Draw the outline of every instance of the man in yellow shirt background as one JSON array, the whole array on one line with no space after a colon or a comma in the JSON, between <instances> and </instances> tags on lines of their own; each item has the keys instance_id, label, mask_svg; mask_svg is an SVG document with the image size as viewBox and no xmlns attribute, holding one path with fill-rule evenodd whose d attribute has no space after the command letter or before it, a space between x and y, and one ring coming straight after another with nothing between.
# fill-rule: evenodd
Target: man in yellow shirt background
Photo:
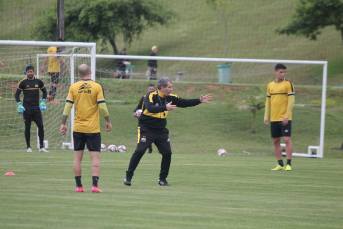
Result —
<instances>
[{"instance_id":1,"label":"man in yellow shirt background","mask_svg":"<svg viewBox=\"0 0 343 229\"><path fill-rule=\"evenodd\" d=\"M68 70L70 73L70 69L61 56L57 56L55 55L62 52L62 51L61 47L56 47L52 46L48 48L47 53L53 56L50 56L45 58L43 66L40 73L44 74L45 72L45 67L49 59L49 61L48 72L51 77L51 85L48 96L48 100L53 103L57 103L57 100L55 100L56 90L58 83L59 85L61 65L62 63ZM56 40L60 42L64 41L63 39L59 38Z\"/></svg>"}]
</instances>

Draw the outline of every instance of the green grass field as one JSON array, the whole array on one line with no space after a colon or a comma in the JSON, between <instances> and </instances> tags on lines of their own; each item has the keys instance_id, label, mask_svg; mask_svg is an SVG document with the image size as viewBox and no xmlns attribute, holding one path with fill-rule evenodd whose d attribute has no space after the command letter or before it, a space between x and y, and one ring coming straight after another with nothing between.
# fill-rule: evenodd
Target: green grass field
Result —
<instances>
[{"instance_id":1,"label":"green grass field","mask_svg":"<svg viewBox=\"0 0 343 229\"><path fill-rule=\"evenodd\" d=\"M343 222L342 170L341 160L325 159L294 158L291 172L269 170L276 165L274 157L242 156L231 156L221 157L213 155L187 154L173 154L169 179L170 187L159 187L157 183L161 156L156 153L144 156L136 171L131 187L123 186L123 179L132 153L101 153L101 173L99 185L104 193L91 193L90 159L86 152L83 163L83 184L87 193L75 193L75 184L72 167L73 163L73 152L69 150L53 150L48 154L37 153L37 149L32 153L25 153L21 150L1 151L0 178L2 185L0 199L0 228L7 228L209 228L319 228L342 228ZM8 171L14 172L16 176L3 176Z\"/></svg>"}]
</instances>

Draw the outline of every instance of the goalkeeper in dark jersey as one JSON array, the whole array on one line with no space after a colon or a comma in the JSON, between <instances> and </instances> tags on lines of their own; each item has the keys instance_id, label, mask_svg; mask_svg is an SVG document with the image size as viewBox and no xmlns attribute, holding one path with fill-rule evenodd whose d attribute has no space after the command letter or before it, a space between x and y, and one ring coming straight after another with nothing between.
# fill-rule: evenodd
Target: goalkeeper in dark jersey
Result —
<instances>
[{"instance_id":1,"label":"goalkeeper in dark jersey","mask_svg":"<svg viewBox=\"0 0 343 229\"><path fill-rule=\"evenodd\" d=\"M17 111L19 114L23 114L24 121L25 125L25 136L27 147L27 152L32 152L30 141L30 134L31 122L34 121L38 127L38 131L39 141L40 147L39 152L50 152L45 149L43 144L44 140L44 131L43 120L41 110L46 111L46 106L45 101L47 97L47 92L43 82L41 80L34 77L34 66L26 66L26 72L27 78L26 78L19 82L17 90L15 94L15 98L18 104ZM43 97L41 103L39 103L39 90L43 91ZM20 101L20 95L22 91L24 95L23 100L23 105Z\"/></svg>"}]
</instances>

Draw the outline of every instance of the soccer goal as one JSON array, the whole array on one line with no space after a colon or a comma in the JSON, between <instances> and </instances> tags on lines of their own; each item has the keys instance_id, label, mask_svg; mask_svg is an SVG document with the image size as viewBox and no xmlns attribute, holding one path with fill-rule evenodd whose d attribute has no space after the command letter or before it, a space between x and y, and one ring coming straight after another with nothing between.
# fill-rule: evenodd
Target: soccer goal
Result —
<instances>
[{"instance_id":1,"label":"soccer goal","mask_svg":"<svg viewBox=\"0 0 343 229\"><path fill-rule=\"evenodd\" d=\"M128 55L124 57L129 60L134 67L134 71L130 78L134 80L146 80L147 60L158 60L157 80L162 77L169 77L173 82L175 89L178 85L185 84L190 86L183 92L186 96L191 95L197 84L205 84L209 93L214 90L221 91L223 97L229 97L229 102L222 98L223 108L222 113L228 115L223 118L223 125L227 130L227 134L222 141L227 143L229 151L249 155L254 154L258 155L273 154L273 149L270 136L270 129L263 124L264 108L258 110L253 115L253 108L264 107L266 95L267 84L275 79L274 68L277 63L283 63L287 66L286 79L295 82L296 97L293 112L293 119L292 136L294 148L294 156L323 158L324 152L324 138L325 122L327 75L328 61L284 60L246 59L212 58L169 57L136 56ZM123 59L122 55L96 55L97 60L102 59ZM101 68L106 69L105 64ZM217 104L221 101L213 101ZM286 146L281 143L282 148ZM113 68L113 65L108 67Z\"/></svg>"},{"instance_id":2,"label":"soccer goal","mask_svg":"<svg viewBox=\"0 0 343 229\"><path fill-rule=\"evenodd\" d=\"M56 87L55 100L54 102L47 101L47 111L42 111L44 124L45 138L45 144L46 148L57 148L66 147L73 148L72 139L72 131L74 116L74 111L72 111L67 123L69 131L64 135L60 134L59 130L61 125L61 120L66 98L68 93L69 86L80 79L77 77L77 67L82 64L86 64L90 65L92 72L92 79L95 80L96 58L96 43L62 42L49 42L27 41L0 41L0 61L4 63L4 67L0 67L0 104L0 111L1 115L0 120L0 136L1 148L26 148L24 133L25 128L23 121L23 116L18 114L16 110L17 106L14 95L20 81L26 78L25 69L27 65L32 65L35 69L35 77L39 78L43 81L49 95L52 86L51 77L48 72L53 70L49 69L50 59L56 58L62 59L69 68L70 72L63 64L59 65L58 70L54 70L59 72L59 81ZM31 146L35 146L35 140L38 147L38 138L36 125L32 121L31 130ZM47 54L50 47L59 47L56 54ZM77 57L77 54L87 54L89 57ZM45 61L44 74L41 72L44 65ZM40 101L43 95L40 91ZM23 96L23 92L20 96L22 102Z\"/></svg>"}]
</instances>

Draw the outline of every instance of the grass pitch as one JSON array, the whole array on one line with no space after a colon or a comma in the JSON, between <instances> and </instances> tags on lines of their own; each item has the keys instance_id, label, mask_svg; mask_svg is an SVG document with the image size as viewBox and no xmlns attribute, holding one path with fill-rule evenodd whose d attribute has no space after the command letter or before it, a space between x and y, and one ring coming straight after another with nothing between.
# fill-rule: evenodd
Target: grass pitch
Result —
<instances>
[{"instance_id":1,"label":"grass pitch","mask_svg":"<svg viewBox=\"0 0 343 229\"><path fill-rule=\"evenodd\" d=\"M3 151L2 149L0 167L1 174L0 217L0 228L7 228L284 228L342 228L343 223L342 168L340 159L326 159L294 158L291 172L269 170L276 165L275 156L232 156L220 157L215 155L173 154L169 179L170 187L161 187L157 185L161 155L155 152L144 156L133 178L131 187L123 186L123 180L132 153L101 153L101 173L99 185L104 193L91 193L90 159L86 152L84 156L82 181L87 193L75 193L75 184L72 165L74 154L69 150L52 150L47 154L40 153L35 149L33 153L27 153L20 149ZM16 176L3 176L8 171L14 172Z\"/></svg>"}]
</instances>

